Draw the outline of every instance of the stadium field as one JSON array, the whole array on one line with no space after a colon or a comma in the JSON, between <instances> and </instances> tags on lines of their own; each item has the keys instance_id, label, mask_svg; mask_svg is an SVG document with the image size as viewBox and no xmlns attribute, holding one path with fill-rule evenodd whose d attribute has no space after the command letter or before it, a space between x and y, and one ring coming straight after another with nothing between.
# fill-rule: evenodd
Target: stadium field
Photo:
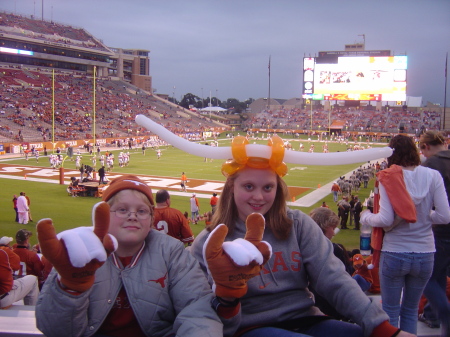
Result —
<instances>
[{"instance_id":1,"label":"stadium field","mask_svg":"<svg viewBox=\"0 0 450 337\"><path fill-rule=\"evenodd\" d=\"M90 226L91 207L101 199L90 197L71 198L66 191L67 186L59 185L59 170L52 170L46 157L41 155L38 163L33 156L27 161L23 157L4 159L0 155L0 181L1 185L0 204L0 236L14 236L18 229L27 228L35 232L34 226L39 219L52 217L57 232L78 226ZM161 158L157 159L156 151L148 148L144 156L140 148L130 150L130 164L121 168L117 164L117 157L120 150L112 150L116 159L114 169L106 174L108 178L127 173L135 174L143 177L152 188L154 194L159 188L167 188L171 194L172 207L190 213L189 198L195 191L200 203L200 213L210 211L209 200L213 192L218 192L220 197L220 189L225 180L220 169L223 161L207 159L190 155L170 146L161 147L162 153ZM291 200L298 200L324 185L352 171L365 163L348 165L324 166L288 165L289 172L285 179L289 187ZM12 200L14 194L18 195L22 191L26 192L31 201L30 207L33 221L24 226L14 222L15 215ZM359 231L349 230L340 232L333 241L342 243L348 250L359 247ZM301 210L306 213L325 202L336 212L336 207L330 193L308 207L289 206ZM67 185L71 176L80 177L73 160L67 157L64 162L65 182ZM188 193L180 192L180 177L183 170L188 178ZM346 151L347 145L329 142L329 152ZM357 193L362 201L369 196L373 182L370 182L368 189L362 189ZM92 157L87 153L81 153L83 164L92 165ZM310 143L316 144L316 152L321 151L323 143L304 141L304 148L308 150ZM204 221L196 225L191 225L195 236L204 228ZM221 138L219 146L229 146L229 140ZM299 140L292 140L293 148L298 150ZM31 239L32 244L37 243L35 234ZM266 144L266 140L256 142ZM97 169L100 162L97 158ZM109 150L105 147L102 152Z\"/></svg>"}]
</instances>

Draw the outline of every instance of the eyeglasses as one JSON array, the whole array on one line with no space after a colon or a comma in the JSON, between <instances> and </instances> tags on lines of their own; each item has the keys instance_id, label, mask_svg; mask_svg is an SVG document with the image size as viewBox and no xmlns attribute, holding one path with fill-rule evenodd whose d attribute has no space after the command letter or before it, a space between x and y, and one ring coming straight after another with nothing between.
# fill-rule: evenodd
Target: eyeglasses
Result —
<instances>
[{"instance_id":1,"label":"eyeglasses","mask_svg":"<svg viewBox=\"0 0 450 337\"><path fill-rule=\"evenodd\" d=\"M116 216L120 218L127 218L133 213L135 214L138 219L144 220L149 218L151 214L151 211L146 209L141 209L135 212L129 211L130 210L123 208L121 208L114 211L110 211L111 213L115 213Z\"/></svg>"}]
</instances>

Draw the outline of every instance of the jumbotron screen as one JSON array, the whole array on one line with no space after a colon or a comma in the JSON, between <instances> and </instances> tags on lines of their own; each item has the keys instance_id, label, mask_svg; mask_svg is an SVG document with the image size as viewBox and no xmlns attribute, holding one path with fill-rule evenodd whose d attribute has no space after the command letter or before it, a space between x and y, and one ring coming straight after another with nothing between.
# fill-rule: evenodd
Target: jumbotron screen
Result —
<instances>
[{"instance_id":1,"label":"jumbotron screen","mask_svg":"<svg viewBox=\"0 0 450 337\"><path fill-rule=\"evenodd\" d=\"M383 101L406 101L407 56L336 56L332 57L305 57L303 68L304 79L303 88L303 98L310 98L318 100L360 100Z\"/></svg>"}]
</instances>

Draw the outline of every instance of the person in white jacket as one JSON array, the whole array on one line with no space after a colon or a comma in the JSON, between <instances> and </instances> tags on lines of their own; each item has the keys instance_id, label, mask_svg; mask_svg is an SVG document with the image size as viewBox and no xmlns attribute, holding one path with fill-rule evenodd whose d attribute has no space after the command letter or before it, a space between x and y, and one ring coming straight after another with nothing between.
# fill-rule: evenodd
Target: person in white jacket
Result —
<instances>
[{"instance_id":1,"label":"person in white jacket","mask_svg":"<svg viewBox=\"0 0 450 337\"><path fill-rule=\"evenodd\" d=\"M390 142L389 146L394 149L393 155L388 158L388 169L378 172L380 200L380 212L375 214L365 210L361 215L361 223L376 227L381 227L385 228L380 260L380 280L383 308L390 318L390 323L395 326L399 326L399 316L401 329L415 334L417 330L417 315L420 298L433 270L433 266L435 247L432 229L432 223L448 223L450 219L450 212L442 177L438 171L421 166L418 149L411 138L403 135L396 135Z\"/></svg>"},{"instance_id":2,"label":"person in white jacket","mask_svg":"<svg viewBox=\"0 0 450 337\"><path fill-rule=\"evenodd\" d=\"M20 224L27 224L29 221L29 205L24 192L20 192L20 195L17 200L18 218Z\"/></svg>"}]
</instances>

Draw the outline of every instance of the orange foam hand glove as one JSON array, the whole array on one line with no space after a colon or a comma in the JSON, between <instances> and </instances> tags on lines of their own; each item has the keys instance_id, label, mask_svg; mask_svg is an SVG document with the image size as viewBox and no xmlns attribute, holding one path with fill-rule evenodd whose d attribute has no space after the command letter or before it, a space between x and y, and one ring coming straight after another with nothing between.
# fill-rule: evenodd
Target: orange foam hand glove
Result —
<instances>
[{"instance_id":1,"label":"orange foam hand glove","mask_svg":"<svg viewBox=\"0 0 450 337\"><path fill-rule=\"evenodd\" d=\"M272 248L268 242L262 241L265 225L265 219L260 213L251 213L246 220L246 234L244 239L238 239L228 242L224 242L229 229L222 223L213 230L203 246L203 256L209 272L214 280L213 290L218 297L225 297L240 298L246 294L248 288L247 283L248 280L258 275L261 270L263 265L270 259L272 252Z\"/></svg>"},{"instance_id":2,"label":"orange foam hand glove","mask_svg":"<svg viewBox=\"0 0 450 337\"><path fill-rule=\"evenodd\" d=\"M110 209L108 204L104 202L100 202L93 206L93 227L80 227L62 232L57 235L51 219L42 219L37 224L37 234L42 254L47 258L54 267L58 273L58 277L62 285L68 289L79 292L83 292L91 288L94 282L96 270L102 266L106 260L107 256L114 251L118 246L116 238L108 233L110 214Z\"/></svg>"}]
</instances>

